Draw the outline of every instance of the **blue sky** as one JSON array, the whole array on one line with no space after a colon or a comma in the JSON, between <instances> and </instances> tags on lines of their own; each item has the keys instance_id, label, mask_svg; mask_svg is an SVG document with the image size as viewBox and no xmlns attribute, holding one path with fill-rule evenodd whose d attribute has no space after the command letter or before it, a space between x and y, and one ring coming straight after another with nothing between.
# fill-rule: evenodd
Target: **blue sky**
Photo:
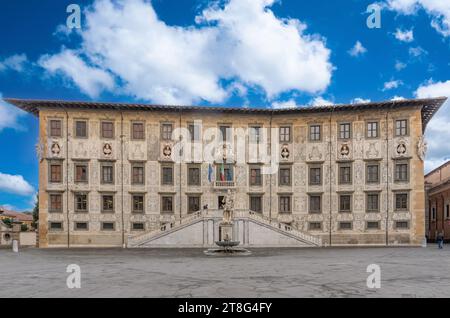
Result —
<instances>
[{"instance_id":1,"label":"blue sky","mask_svg":"<svg viewBox=\"0 0 450 318\"><path fill-rule=\"evenodd\" d=\"M2 97L112 101L255 107L298 107L309 104L343 103L450 95L450 2L445 0L385 0L378 2L381 8L381 29L368 29L366 22L369 15L366 11L372 1L345 0L300 1L246 0L210 1L202 0L160 0L148 1L92 0L88 1L44 0L38 1L16 0L0 3L0 93ZM38 120L0 101L0 146L3 151L0 160L0 205L20 210L31 209L38 185L38 170L35 152L38 130ZM427 171L449 158L450 140L450 107L447 103L435 118L427 134L429 149L426 165ZM74 2L81 7L81 29L68 30L66 26L66 7Z\"/></svg>"}]
</instances>

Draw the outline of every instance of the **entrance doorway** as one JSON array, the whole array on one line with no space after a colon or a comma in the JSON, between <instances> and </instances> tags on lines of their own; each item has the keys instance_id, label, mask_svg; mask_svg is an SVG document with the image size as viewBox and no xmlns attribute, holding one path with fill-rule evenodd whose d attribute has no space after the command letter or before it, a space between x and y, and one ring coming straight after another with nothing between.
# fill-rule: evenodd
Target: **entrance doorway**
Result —
<instances>
[{"instance_id":1,"label":"entrance doorway","mask_svg":"<svg viewBox=\"0 0 450 318\"><path fill-rule=\"evenodd\" d=\"M223 204L224 196L218 196L218 208L221 210L223 210L224 206L223 208Z\"/></svg>"}]
</instances>

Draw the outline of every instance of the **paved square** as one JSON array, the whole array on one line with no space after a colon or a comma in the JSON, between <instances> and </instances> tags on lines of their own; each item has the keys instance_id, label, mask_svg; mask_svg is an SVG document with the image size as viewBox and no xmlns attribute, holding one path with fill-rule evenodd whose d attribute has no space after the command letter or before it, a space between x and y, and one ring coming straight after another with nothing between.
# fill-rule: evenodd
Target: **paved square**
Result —
<instances>
[{"instance_id":1,"label":"paved square","mask_svg":"<svg viewBox=\"0 0 450 318\"><path fill-rule=\"evenodd\" d=\"M22 249L18 255L8 250L0 250L0 297L450 297L450 249L438 250L434 245L427 248L315 249L267 249L253 250L253 257L213 258L202 255L204 250L91 250L52 250ZM81 268L81 289L71 290L66 287L66 267L70 264L78 264ZM369 290L366 285L368 264L378 264L381 268L382 283L380 290Z\"/></svg>"}]
</instances>

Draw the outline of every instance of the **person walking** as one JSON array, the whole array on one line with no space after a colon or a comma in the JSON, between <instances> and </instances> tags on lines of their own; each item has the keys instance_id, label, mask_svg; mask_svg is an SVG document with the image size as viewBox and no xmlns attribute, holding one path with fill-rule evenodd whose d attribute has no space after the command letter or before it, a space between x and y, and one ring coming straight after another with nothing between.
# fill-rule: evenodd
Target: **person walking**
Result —
<instances>
[{"instance_id":1,"label":"person walking","mask_svg":"<svg viewBox=\"0 0 450 318\"><path fill-rule=\"evenodd\" d=\"M438 244L439 249L443 249L444 240L444 236L442 232L441 232L437 235L436 239Z\"/></svg>"}]
</instances>

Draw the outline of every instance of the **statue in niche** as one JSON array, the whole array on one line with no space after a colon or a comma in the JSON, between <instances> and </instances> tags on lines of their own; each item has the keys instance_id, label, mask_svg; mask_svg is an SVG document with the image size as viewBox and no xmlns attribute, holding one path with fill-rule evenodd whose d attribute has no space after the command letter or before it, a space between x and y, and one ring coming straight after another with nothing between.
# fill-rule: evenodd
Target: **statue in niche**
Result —
<instances>
[{"instance_id":1,"label":"statue in niche","mask_svg":"<svg viewBox=\"0 0 450 318\"><path fill-rule=\"evenodd\" d=\"M231 190L229 189L226 196L223 198L222 202L224 210L223 215L223 223L230 224L232 224L233 220L234 208L234 196Z\"/></svg>"}]
</instances>

